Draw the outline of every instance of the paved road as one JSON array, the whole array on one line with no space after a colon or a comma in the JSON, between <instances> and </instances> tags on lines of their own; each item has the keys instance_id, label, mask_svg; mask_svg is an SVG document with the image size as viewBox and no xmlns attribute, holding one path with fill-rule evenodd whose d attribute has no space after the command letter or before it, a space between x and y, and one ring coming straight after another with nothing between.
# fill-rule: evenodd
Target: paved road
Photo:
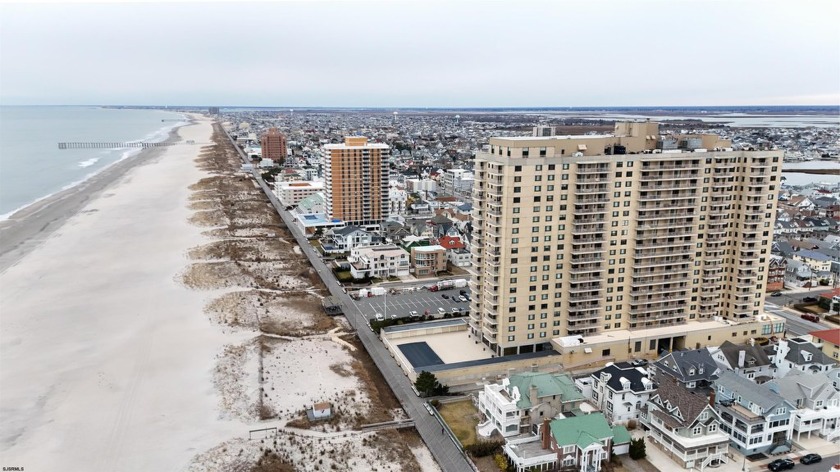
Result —
<instances>
[{"instance_id":1,"label":"paved road","mask_svg":"<svg viewBox=\"0 0 840 472\"><path fill-rule=\"evenodd\" d=\"M294 218L283 206L260 176L259 171L254 170L254 177L278 212L300 247L318 273L331 294L341 300L341 304L345 307L345 316L356 331L357 335L408 415L415 421L415 427L430 450L437 462L444 471L461 472L474 470L460 450L447 435L442 435L440 431L441 427L437 419L429 415L424 406L424 401L416 396L408 379L397 365L375 334L368 328L366 319L329 270L308 241L302 231L294 222ZM244 163L248 163L246 155L231 141Z\"/></svg>"},{"instance_id":2,"label":"paved road","mask_svg":"<svg viewBox=\"0 0 840 472\"><path fill-rule=\"evenodd\" d=\"M818 287L820 288L815 288L809 291L793 292L787 292L783 291L780 295L776 295L768 294L766 300L768 302L781 306L785 306L802 303L804 298L811 297L818 299L819 294L831 290L831 287Z\"/></svg>"},{"instance_id":3,"label":"paved road","mask_svg":"<svg viewBox=\"0 0 840 472\"><path fill-rule=\"evenodd\" d=\"M786 319L786 323L788 334L801 335L818 330L829 329L828 326L817 323L815 323L802 319L798 313L793 313L769 302L765 302L765 311L784 318Z\"/></svg>"}]
</instances>

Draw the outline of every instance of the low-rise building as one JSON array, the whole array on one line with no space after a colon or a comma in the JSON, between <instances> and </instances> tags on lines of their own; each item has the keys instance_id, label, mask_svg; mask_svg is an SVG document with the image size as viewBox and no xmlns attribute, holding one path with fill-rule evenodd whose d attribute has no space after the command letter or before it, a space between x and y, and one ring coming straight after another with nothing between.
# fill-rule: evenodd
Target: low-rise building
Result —
<instances>
[{"instance_id":1,"label":"low-rise building","mask_svg":"<svg viewBox=\"0 0 840 472\"><path fill-rule=\"evenodd\" d=\"M765 347L765 350L775 366L776 376L780 378L786 376L789 371L794 370L811 373L826 372L835 365L835 361L828 357L818 346L803 338L795 337L796 338L781 339L777 343Z\"/></svg>"},{"instance_id":2,"label":"low-rise building","mask_svg":"<svg viewBox=\"0 0 840 472\"><path fill-rule=\"evenodd\" d=\"M662 384L669 378L676 380L679 384L688 389L708 389L712 381L720 371L716 363L707 349L702 348L691 350L677 351L665 354L650 366L650 371L657 383Z\"/></svg>"},{"instance_id":3,"label":"low-rise building","mask_svg":"<svg viewBox=\"0 0 840 472\"><path fill-rule=\"evenodd\" d=\"M538 435L507 440L503 450L514 465L516 472L529 472L533 470L576 470L582 472L595 472L601 469L601 464L610 460L616 436L629 444L629 434L621 425L611 429L602 413L592 413L583 415L546 421L540 426Z\"/></svg>"},{"instance_id":4,"label":"low-rise building","mask_svg":"<svg viewBox=\"0 0 840 472\"><path fill-rule=\"evenodd\" d=\"M551 418L563 412L569 412L579 407L584 400L583 396L576 388L571 378L564 374L527 372L513 375L499 383L486 385L478 397L478 408L486 417L485 425L491 423L504 437L533 432L536 426L545 418Z\"/></svg>"},{"instance_id":5,"label":"low-rise building","mask_svg":"<svg viewBox=\"0 0 840 472\"><path fill-rule=\"evenodd\" d=\"M694 468L703 471L706 467L726 462L729 442L729 437L721 429L722 420L713 407L713 396L707 398L704 394L686 388L674 378L670 377L660 383L657 390L641 411L640 421L647 430L646 437L655 446L667 453L669 457L684 469Z\"/></svg>"},{"instance_id":6,"label":"low-rise building","mask_svg":"<svg viewBox=\"0 0 840 472\"><path fill-rule=\"evenodd\" d=\"M826 440L831 441L840 438L840 393L833 386L831 380L825 373L810 374L792 370L785 377L774 380L768 384L769 388L789 402L794 405L793 418L793 435L798 442L804 436L808 438L815 433Z\"/></svg>"},{"instance_id":7,"label":"low-rise building","mask_svg":"<svg viewBox=\"0 0 840 472\"><path fill-rule=\"evenodd\" d=\"M785 285L785 275L787 266L786 259L781 256L771 255L768 267L768 271L766 291L769 292L773 292L783 290Z\"/></svg>"},{"instance_id":8,"label":"low-rise building","mask_svg":"<svg viewBox=\"0 0 840 472\"><path fill-rule=\"evenodd\" d=\"M282 204L287 207L298 205L301 200L323 190L324 186L322 182L292 181L293 182L276 181L274 184L274 192Z\"/></svg>"},{"instance_id":9,"label":"low-rise building","mask_svg":"<svg viewBox=\"0 0 840 472\"><path fill-rule=\"evenodd\" d=\"M626 424L630 421L639 419L639 415L641 408L655 391L656 387L652 380L648 377L648 373L644 368L634 366L629 363L624 362L609 365L602 369L591 374L592 381L591 402L600 409L611 424Z\"/></svg>"},{"instance_id":10,"label":"low-rise building","mask_svg":"<svg viewBox=\"0 0 840 472\"><path fill-rule=\"evenodd\" d=\"M357 226L344 226L346 227L334 228L326 230L320 241L324 253L328 254L347 253L356 247L369 246L373 245L375 239L379 239L374 234L363 229Z\"/></svg>"},{"instance_id":11,"label":"low-rise building","mask_svg":"<svg viewBox=\"0 0 840 472\"><path fill-rule=\"evenodd\" d=\"M352 249L348 258L351 268L351 275L357 279L362 279L367 277L383 279L389 277L409 276L410 263L408 253L399 247L392 245L381 245L379 246L368 246L356 247Z\"/></svg>"},{"instance_id":12,"label":"low-rise building","mask_svg":"<svg viewBox=\"0 0 840 472\"><path fill-rule=\"evenodd\" d=\"M715 382L716 408L722 420L721 428L730 435L730 441L733 447L746 455L757 453L778 453L789 447L793 429L792 413L795 408L792 404L770 389L767 384L759 385L730 371L724 371Z\"/></svg>"},{"instance_id":13,"label":"low-rise building","mask_svg":"<svg viewBox=\"0 0 840 472\"><path fill-rule=\"evenodd\" d=\"M736 344L726 341L718 347L710 347L709 351L715 361L722 370L730 370L757 383L764 383L772 378L775 370L775 366L763 348L754 344Z\"/></svg>"},{"instance_id":14,"label":"low-rise building","mask_svg":"<svg viewBox=\"0 0 840 472\"><path fill-rule=\"evenodd\" d=\"M840 328L832 329L816 331L809 333L815 341L815 342L819 344L823 353L828 357L834 360L834 362L840 362Z\"/></svg>"},{"instance_id":15,"label":"low-rise building","mask_svg":"<svg viewBox=\"0 0 840 472\"><path fill-rule=\"evenodd\" d=\"M446 250L441 245L431 245L427 246L415 246L411 247L411 256L410 260L412 268L416 277L432 277L437 275L438 273L446 270L447 264Z\"/></svg>"},{"instance_id":16,"label":"low-rise building","mask_svg":"<svg viewBox=\"0 0 840 472\"><path fill-rule=\"evenodd\" d=\"M803 249L793 254L793 258L803 262L809 266L812 272L819 273L829 272L831 268L831 257L816 251Z\"/></svg>"},{"instance_id":17,"label":"low-rise building","mask_svg":"<svg viewBox=\"0 0 840 472\"><path fill-rule=\"evenodd\" d=\"M471 255L470 251L464 248L460 248L456 249L449 249L447 252L447 256L449 261L453 266L458 267L467 267L471 266Z\"/></svg>"}]
</instances>

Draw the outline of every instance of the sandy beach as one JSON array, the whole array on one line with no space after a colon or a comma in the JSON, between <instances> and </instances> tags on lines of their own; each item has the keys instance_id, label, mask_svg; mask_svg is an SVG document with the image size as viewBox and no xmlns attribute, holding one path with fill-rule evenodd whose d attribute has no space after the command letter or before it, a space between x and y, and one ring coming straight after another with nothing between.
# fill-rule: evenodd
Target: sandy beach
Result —
<instances>
[{"instance_id":1,"label":"sandy beach","mask_svg":"<svg viewBox=\"0 0 840 472\"><path fill-rule=\"evenodd\" d=\"M206 241L201 229L188 223L188 185L204 175L194 164L198 146L170 146L129 169L110 169L111 177L123 173L116 182L109 182L107 173L91 184L105 189L78 189L70 195L81 209L44 240L23 244L12 257L7 257L0 278L2 305L0 345L0 464L35 471L70 470L182 470L194 455L248 429L236 419L220 419L213 377L216 356L237 334L223 333L202 314L209 293L187 289L176 277L187 265L187 250ZM181 139L207 142L212 132L210 121L202 120L177 130ZM44 226L58 226L67 213L66 209L40 211Z\"/></svg>"}]
</instances>

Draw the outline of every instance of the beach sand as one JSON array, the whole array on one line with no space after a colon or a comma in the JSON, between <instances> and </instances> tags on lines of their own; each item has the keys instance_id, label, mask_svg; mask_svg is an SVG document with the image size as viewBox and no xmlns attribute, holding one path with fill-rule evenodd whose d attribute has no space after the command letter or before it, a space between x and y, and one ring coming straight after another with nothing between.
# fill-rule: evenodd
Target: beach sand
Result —
<instances>
[{"instance_id":1,"label":"beach sand","mask_svg":"<svg viewBox=\"0 0 840 472\"><path fill-rule=\"evenodd\" d=\"M170 146L126 171L109 186L105 175L99 184L105 190L75 192L80 210L46 238L21 246L0 267L0 410L0 464L35 471L70 470L179 470L185 468L193 456L249 429L237 419L222 419L212 376L217 357L226 344L248 338L236 333L223 333L202 312L209 298L223 292L190 290L181 284L179 275L188 263L186 250L207 242L200 228L189 224L188 185L205 175L194 163L199 146ZM197 123L180 128L178 134L183 140L209 141L212 130L209 120L199 118ZM47 222L59 226L67 210L42 212Z\"/></svg>"}]
</instances>

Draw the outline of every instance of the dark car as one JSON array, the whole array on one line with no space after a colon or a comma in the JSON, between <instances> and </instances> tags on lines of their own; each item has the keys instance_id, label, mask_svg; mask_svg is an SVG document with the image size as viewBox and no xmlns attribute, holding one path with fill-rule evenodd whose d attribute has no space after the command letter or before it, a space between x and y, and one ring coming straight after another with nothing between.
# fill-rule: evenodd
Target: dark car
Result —
<instances>
[{"instance_id":1,"label":"dark car","mask_svg":"<svg viewBox=\"0 0 840 472\"><path fill-rule=\"evenodd\" d=\"M459 291L460 295L465 295L469 292L466 290L461 290Z\"/></svg>"},{"instance_id":2,"label":"dark car","mask_svg":"<svg viewBox=\"0 0 840 472\"><path fill-rule=\"evenodd\" d=\"M788 459L776 459L768 464L768 468L772 471L775 472L784 470L788 470L794 468L795 464L792 460Z\"/></svg>"},{"instance_id":3,"label":"dark car","mask_svg":"<svg viewBox=\"0 0 840 472\"><path fill-rule=\"evenodd\" d=\"M802 313L801 318L811 322L818 323L820 320L819 316L814 314L803 314Z\"/></svg>"},{"instance_id":4,"label":"dark car","mask_svg":"<svg viewBox=\"0 0 840 472\"><path fill-rule=\"evenodd\" d=\"M449 295L445 294L440 295L445 299L449 299Z\"/></svg>"},{"instance_id":5,"label":"dark car","mask_svg":"<svg viewBox=\"0 0 840 472\"><path fill-rule=\"evenodd\" d=\"M815 297L805 297L801 300L806 303L811 303L816 302L819 300Z\"/></svg>"},{"instance_id":6,"label":"dark car","mask_svg":"<svg viewBox=\"0 0 840 472\"><path fill-rule=\"evenodd\" d=\"M811 453L802 457L800 460L801 463L806 465L821 462L822 458L819 454Z\"/></svg>"},{"instance_id":7,"label":"dark car","mask_svg":"<svg viewBox=\"0 0 840 472\"><path fill-rule=\"evenodd\" d=\"M782 292L778 291L774 292L770 295L774 297L782 295Z\"/></svg>"}]
</instances>

